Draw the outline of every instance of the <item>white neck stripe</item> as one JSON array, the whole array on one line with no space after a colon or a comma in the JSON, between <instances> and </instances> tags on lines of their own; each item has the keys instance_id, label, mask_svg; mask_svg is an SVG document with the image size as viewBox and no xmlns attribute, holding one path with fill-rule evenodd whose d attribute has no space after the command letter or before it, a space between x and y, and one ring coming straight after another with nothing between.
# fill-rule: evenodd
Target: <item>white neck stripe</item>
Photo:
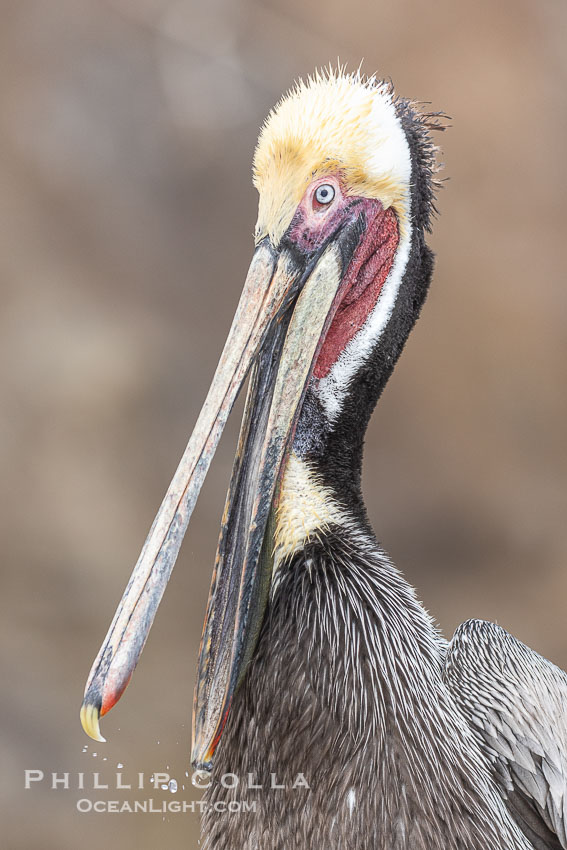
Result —
<instances>
[{"instance_id":1,"label":"white neck stripe","mask_svg":"<svg viewBox=\"0 0 567 850\"><path fill-rule=\"evenodd\" d=\"M375 306L360 330L348 343L335 362L326 376L313 386L322 404L328 419L332 423L337 419L348 391L350 382L363 363L367 360L384 330L392 314L398 293L407 265L410 253L412 225L408 215L405 231L399 243L391 269L383 285Z\"/></svg>"}]
</instances>

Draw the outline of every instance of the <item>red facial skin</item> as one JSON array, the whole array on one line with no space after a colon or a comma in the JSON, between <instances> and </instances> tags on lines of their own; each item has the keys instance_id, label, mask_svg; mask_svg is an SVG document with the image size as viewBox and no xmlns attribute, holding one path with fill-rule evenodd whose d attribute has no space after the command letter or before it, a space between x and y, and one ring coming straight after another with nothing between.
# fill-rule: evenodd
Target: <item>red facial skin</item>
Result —
<instances>
[{"instance_id":1,"label":"red facial skin","mask_svg":"<svg viewBox=\"0 0 567 850\"><path fill-rule=\"evenodd\" d=\"M394 212L391 208L385 210L379 200L344 195L339 176L327 174L310 184L296 212L290 228L290 238L301 251L312 252L338 229L348 217L363 215L366 225L362 238L354 253L343 279L342 297L322 345L314 369L314 377L319 379L326 376L342 351L363 325L376 303L383 285L390 271L399 241L398 221ZM316 189L323 184L333 186L335 194L333 201L326 205L320 204L315 197Z\"/></svg>"}]
</instances>

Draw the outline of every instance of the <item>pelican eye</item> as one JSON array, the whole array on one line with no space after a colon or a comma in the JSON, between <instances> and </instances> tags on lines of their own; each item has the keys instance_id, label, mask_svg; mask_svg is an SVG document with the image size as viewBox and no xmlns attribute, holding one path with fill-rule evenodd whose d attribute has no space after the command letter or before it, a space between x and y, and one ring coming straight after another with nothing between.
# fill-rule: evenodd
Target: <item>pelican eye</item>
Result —
<instances>
[{"instance_id":1,"label":"pelican eye","mask_svg":"<svg viewBox=\"0 0 567 850\"><path fill-rule=\"evenodd\" d=\"M315 194L315 198L316 202L322 205L326 205L330 204L333 200L335 196L335 189L333 185L329 184L322 184L317 187Z\"/></svg>"}]
</instances>

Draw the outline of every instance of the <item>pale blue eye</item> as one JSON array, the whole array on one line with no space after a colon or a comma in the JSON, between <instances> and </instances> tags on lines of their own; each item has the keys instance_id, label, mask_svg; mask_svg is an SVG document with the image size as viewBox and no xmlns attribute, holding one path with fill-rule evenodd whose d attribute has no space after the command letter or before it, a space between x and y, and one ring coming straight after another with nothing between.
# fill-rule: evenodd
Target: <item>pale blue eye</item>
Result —
<instances>
[{"instance_id":1,"label":"pale blue eye","mask_svg":"<svg viewBox=\"0 0 567 850\"><path fill-rule=\"evenodd\" d=\"M315 199L319 204L326 205L332 202L335 196L335 188L330 184L322 184L317 187L315 194Z\"/></svg>"}]
</instances>

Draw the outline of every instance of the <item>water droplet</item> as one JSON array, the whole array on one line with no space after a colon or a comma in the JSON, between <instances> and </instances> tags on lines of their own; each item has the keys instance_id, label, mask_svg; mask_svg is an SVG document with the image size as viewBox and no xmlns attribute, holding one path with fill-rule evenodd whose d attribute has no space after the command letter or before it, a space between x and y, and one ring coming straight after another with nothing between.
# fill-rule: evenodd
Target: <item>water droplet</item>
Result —
<instances>
[{"instance_id":1,"label":"water droplet","mask_svg":"<svg viewBox=\"0 0 567 850\"><path fill-rule=\"evenodd\" d=\"M178 789L177 781L175 779L171 779L169 782L169 789L171 793L176 793Z\"/></svg>"},{"instance_id":2,"label":"water droplet","mask_svg":"<svg viewBox=\"0 0 567 850\"><path fill-rule=\"evenodd\" d=\"M93 752L92 755L93 757L97 757L97 753L95 752Z\"/></svg>"},{"instance_id":3,"label":"water droplet","mask_svg":"<svg viewBox=\"0 0 567 850\"><path fill-rule=\"evenodd\" d=\"M122 769L124 766L121 762L117 763L117 767L118 769Z\"/></svg>"}]
</instances>

